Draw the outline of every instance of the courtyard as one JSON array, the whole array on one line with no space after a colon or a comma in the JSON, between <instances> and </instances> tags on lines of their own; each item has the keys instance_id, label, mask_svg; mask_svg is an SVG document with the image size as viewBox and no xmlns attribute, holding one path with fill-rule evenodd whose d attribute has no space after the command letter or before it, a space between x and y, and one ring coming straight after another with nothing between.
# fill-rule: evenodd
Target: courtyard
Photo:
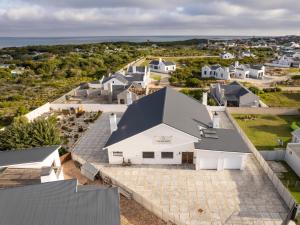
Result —
<instances>
[{"instance_id":1,"label":"courtyard","mask_svg":"<svg viewBox=\"0 0 300 225\"><path fill-rule=\"evenodd\" d=\"M148 209L161 217L170 219L178 225L183 224L193 225L202 224L275 224L281 224L287 215L287 208L283 202L270 181L264 173L255 158L251 155L248 160L245 171L233 170L218 171L212 170L203 170L197 171L177 166L133 166L129 167L109 166L105 166L101 165L99 168L102 173L108 176L132 193L135 200L143 205Z\"/></svg>"}]
</instances>

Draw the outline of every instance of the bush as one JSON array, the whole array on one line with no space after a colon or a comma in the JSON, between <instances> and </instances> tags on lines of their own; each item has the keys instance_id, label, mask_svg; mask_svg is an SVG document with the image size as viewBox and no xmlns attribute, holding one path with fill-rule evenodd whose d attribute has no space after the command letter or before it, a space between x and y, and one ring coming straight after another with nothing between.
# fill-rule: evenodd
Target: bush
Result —
<instances>
[{"instance_id":1,"label":"bush","mask_svg":"<svg viewBox=\"0 0 300 225\"><path fill-rule=\"evenodd\" d=\"M292 76L292 79L295 80L300 80L300 75L296 75Z\"/></svg>"},{"instance_id":2,"label":"bush","mask_svg":"<svg viewBox=\"0 0 300 225\"><path fill-rule=\"evenodd\" d=\"M297 123L297 122L294 121L294 123L293 121L290 127L293 131L299 129L300 128Z\"/></svg>"},{"instance_id":3,"label":"bush","mask_svg":"<svg viewBox=\"0 0 300 225\"><path fill-rule=\"evenodd\" d=\"M60 140L59 131L56 126L56 119L51 117L47 119L39 119L34 121L30 123L25 119L17 119L3 131L0 131L0 151L23 148L36 147L43 146L56 145L60 144Z\"/></svg>"},{"instance_id":4,"label":"bush","mask_svg":"<svg viewBox=\"0 0 300 225\"><path fill-rule=\"evenodd\" d=\"M263 94L265 92L256 87L252 86L248 88L251 92L257 95L259 94Z\"/></svg>"},{"instance_id":5,"label":"bush","mask_svg":"<svg viewBox=\"0 0 300 225\"><path fill-rule=\"evenodd\" d=\"M267 93L276 92L281 92L282 90L282 89L278 87L273 87L275 88L264 88L263 91Z\"/></svg>"}]
</instances>

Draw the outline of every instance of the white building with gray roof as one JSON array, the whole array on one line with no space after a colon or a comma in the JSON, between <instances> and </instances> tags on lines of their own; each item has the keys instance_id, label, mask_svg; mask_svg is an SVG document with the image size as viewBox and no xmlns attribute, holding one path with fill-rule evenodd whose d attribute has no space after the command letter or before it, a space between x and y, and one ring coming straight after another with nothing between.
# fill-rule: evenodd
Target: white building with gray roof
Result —
<instances>
[{"instance_id":1,"label":"white building with gray roof","mask_svg":"<svg viewBox=\"0 0 300 225\"><path fill-rule=\"evenodd\" d=\"M172 72L176 70L176 63L169 61L164 60L161 58L157 59L159 60L152 60L149 64L150 70L154 72L164 73L168 73Z\"/></svg>"},{"instance_id":2,"label":"white building with gray roof","mask_svg":"<svg viewBox=\"0 0 300 225\"><path fill-rule=\"evenodd\" d=\"M202 67L201 76L203 78L212 78L224 80L230 80L232 72L229 67L224 67L218 64L214 65L210 65L212 66L206 65Z\"/></svg>"},{"instance_id":3,"label":"white building with gray roof","mask_svg":"<svg viewBox=\"0 0 300 225\"><path fill-rule=\"evenodd\" d=\"M152 94L142 98L130 105L117 125L113 124L115 120L111 120L111 128L112 134L103 148L108 151L109 164L121 164L124 162L129 162L133 164L194 164L197 169L215 169L219 170L228 169L243 169L247 156L250 152L247 146L237 131L231 128L222 128L221 124L222 122L219 115L210 111L207 106L202 104L196 100L174 90L170 88L164 88Z\"/></svg>"}]
</instances>

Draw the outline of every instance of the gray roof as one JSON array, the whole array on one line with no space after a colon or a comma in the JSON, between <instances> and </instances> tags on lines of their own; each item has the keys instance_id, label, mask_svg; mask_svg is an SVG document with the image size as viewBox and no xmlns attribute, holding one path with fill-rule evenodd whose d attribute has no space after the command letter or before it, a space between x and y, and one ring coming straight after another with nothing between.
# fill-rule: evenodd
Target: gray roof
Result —
<instances>
[{"instance_id":1,"label":"gray roof","mask_svg":"<svg viewBox=\"0 0 300 225\"><path fill-rule=\"evenodd\" d=\"M82 225L86 224L91 225L120 225L119 195L117 188L106 188L77 189L77 180L66 180L62 181L50 182L42 184L19 187L0 190L0 212L1 224L6 225L22 225L26 224L35 225Z\"/></svg>"},{"instance_id":2,"label":"gray roof","mask_svg":"<svg viewBox=\"0 0 300 225\"><path fill-rule=\"evenodd\" d=\"M207 136L203 135L202 136L200 141L194 144L195 148L198 149L206 150L219 151L231 152L246 153L250 153L250 150L244 141L239 133L234 129L209 129L207 130L209 134ZM214 133L210 135L209 136L210 133Z\"/></svg>"},{"instance_id":3,"label":"gray roof","mask_svg":"<svg viewBox=\"0 0 300 225\"><path fill-rule=\"evenodd\" d=\"M263 69L263 65L250 65L250 68L253 69L258 70L262 70Z\"/></svg>"},{"instance_id":4,"label":"gray roof","mask_svg":"<svg viewBox=\"0 0 300 225\"><path fill-rule=\"evenodd\" d=\"M28 163L41 162L46 158L52 153L60 148L60 146L55 145L57 146L51 146L39 147L23 149L13 150L4 151L0 152L0 167L11 165L21 164Z\"/></svg>"},{"instance_id":5,"label":"gray roof","mask_svg":"<svg viewBox=\"0 0 300 225\"><path fill-rule=\"evenodd\" d=\"M292 135L300 138L300 128L295 130L292 132Z\"/></svg>"},{"instance_id":6,"label":"gray roof","mask_svg":"<svg viewBox=\"0 0 300 225\"><path fill-rule=\"evenodd\" d=\"M253 94L254 95L250 90L246 88L238 82L235 81L227 85L221 85L221 88L224 89L226 99L230 101L236 100L237 101L238 101L240 97L245 95L249 93Z\"/></svg>"},{"instance_id":7,"label":"gray roof","mask_svg":"<svg viewBox=\"0 0 300 225\"><path fill-rule=\"evenodd\" d=\"M135 69L136 73L145 73L147 69L147 67L143 66L135 66ZM133 66L129 66L128 69L128 73L133 73Z\"/></svg>"},{"instance_id":8,"label":"gray roof","mask_svg":"<svg viewBox=\"0 0 300 225\"><path fill-rule=\"evenodd\" d=\"M174 63L174 62L162 60L162 64L163 63L167 66L177 65ZM159 65L159 60L153 60L148 64L153 65Z\"/></svg>"},{"instance_id":9,"label":"gray roof","mask_svg":"<svg viewBox=\"0 0 300 225\"><path fill-rule=\"evenodd\" d=\"M103 84L110 80L114 78L125 84L128 84L128 82L125 77L124 75L117 73L114 74L108 77L105 77L102 82Z\"/></svg>"},{"instance_id":10,"label":"gray roof","mask_svg":"<svg viewBox=\"0 0 300 225\"><path fill-rule=\"evenodd\" d=\"M126 111L118 124L118 129L112 133L105 146L106 147L142 132L162 123L196 137L200 137L200 133L198 127L200 125L207 127L211 126L212 121L206 106L203 105L196 100L170 88L164 88L150 95L144 97L136 101L128 107Z\"/></svg>"},{"instance_id":11,"label":"gray roof","mask_svg":"<svg viewBox=\"0 0 300 225\"><path fill-rule=\"evenodd\" d=\"M135 82L142 81L143 81L144 77L144 74L134 74L130 75L124 76L126 77L124 78L130 82L134 82L137 81Z\"/></svg>"}]
</instances>

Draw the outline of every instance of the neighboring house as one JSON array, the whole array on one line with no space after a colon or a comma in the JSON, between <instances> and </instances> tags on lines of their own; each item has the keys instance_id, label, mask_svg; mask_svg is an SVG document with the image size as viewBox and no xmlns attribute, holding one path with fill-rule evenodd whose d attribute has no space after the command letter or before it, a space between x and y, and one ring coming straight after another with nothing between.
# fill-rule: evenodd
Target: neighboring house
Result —
<instances>
[{"instance_id":1,"label":"neighboring house","mask_svg":"<svg viewBox=\"0 0 300 225\"><path fill-rule=\"evenodd\" d=\"M294 62L294 58L292 57L290 57L286 55L281 55L283 56L278 57L278 59L273 61L270 63L266 63L267 66L280 67L284 68L288 68L291 67L292 63Z\"/></svg>"},{"instance_id":2,"label":"neighboring house","mask_svg":"<svg viewBox=\"0 0 300 225\"><path fill-rule=\"evenodd\" d=\"M1 224L6 225L66 225L120 225L120 209L118 189L116 187L110 188L87 185L82 185L78 186L77 180L72 179L70 180L51 182L42 184L30 185L22 187L17 187L0 190L0 212Z\"/></svg>"},{"instance_id":3,"label":"neighboring house","mask_svg":"<svg viewBox=\"0 0 300 225\"><path fill-rule=\"evenodd\" d=\"M118 104L128 104L126 105L132 104L132 102L137 100L146 95L146 89L143 88L139 85L134 83L129 86L123 91L118 94L117 96Z\"/></svg>"},{"instance_id":4,"label":"neighboring house","mask_svg":"<svg viewBox=\"0 0 300 225\"><path fill-rule=\"evenodd\" d=\"M238 61L236 61L234 67L234 76L237 78L243 79L247 78L262 79L265 75L265 66L261 65L257 65L241 64L240 65Z\"/></svg>"},{"instance_id":5,"label":"neighboring house","mask_svg":"<svg viewBox=\"0 0 300 225\"><path fill-rule=\"evenodd\" d=\"M63 180L64 176L59 156L58 150L61 146L51 146L47 147L40 147L24 149L4 151L0 153L0 187L6 187L23 185L28 184L49 182L52 181Z\"/></svg>"},{"instance_id":6,"label":"neighboring house","mask_svg":"<svg viewBox=\"0 0 300 225\"><path fill-rule=\"evenodd\" d=\"M0 69L9 69L10 68L10 64L0 64Z\"/></svg>"},{"instance_id":7,"label":"neighboring house","mask_svg":"<svg viewBox=\"0 0 300 225\"><path fill-rule=\"evenodd\" d=\"M300 143L300 128L292 132L292 143Z\"/></svg>"},{"instance_id":8,"label":"neighboring house","mask_svg":"<svg viewBox=\"0 0 300 225\"><path fill-rule=\"evenodd\" d=\"M202 67L201 76L203 78L213 78L225 80L229 80L230 78L231 73L230 72L230 68L228 67L224 67L220 65L216 64L218 65L206 66Z\"/></svg>"},{"instance_id":9,"label":"neighboring house","mask_svg":"<svg viewBox=\"0 0 300 225\"><path fill-rule=\"evenodd\" d=\"M162 60L160 57L158 60L152 60L149 64L150 70L154 72L164 73L168 73L172 72L176 70L176 64L174 62Z\"/></svg>"},{"instance_id":10,"label":"neighboring house","mask_svg":"<svg viewBox=\"0 0 300 225\"><path fill-rule=\"evenodd\" d=\"M227 85L216 84L212 84L210 88L210 93L215 99L219 104L219 105L233 107L259 107L259 103L260 99L258 96L254 94L248 89L239 83L235 81Z\"/></svg>"},{"instance_id":11,"label":"neighboring house","mask_svg":"<svg viewBox=\"0 0 300 225\"><path fill-rule=\"evenodd\" d=\"M232 54L228 52L224 52L220 54L220 58L223 59L234 59L235 58L234 54Z\"/></svg>"},{"instance_id":12,"label":"neighboring house","mask_svg":"<svg viewBox=\"0 0 300 225\"><path fill-rule=\"evenodd\" d=\"M246 51L243 51L241 54L242 57L255 57L255 55L253 53L252 54L250 50Z\"/></svg>"},{"instance_id":13,"label":"neighboring house","mask_svg":"<svg viewBox=\"0 0 300 225\"><path fill-rule=\"evenodd\" d=\"M299 177L300 175L300 143L289 143L287 146L286 152L285 155L285 160L288 164L294 171Z\"/></svg>"},{"instance_id":14,"label":"neighboring house","mask_svg":"<svg viewBox=\"0 0 300 225\"><path fill-rule=\"evenodd\" d=\"M170 88L165 88L146 96L131 104L123 115L118 124L114 114L111 115L110 121L112 134L105 145L104 150L108 150L109 164L121 164L124 162L129 162L133 164L194 164L197 170L202 169L215 169L219 170L228 169L243 169L249 150L238 132L234 129L226 129L222 128L222 122L218 114L209 110L207 106L202 104L196 100L174 90Z\"/></svg>"}]
</instances>

